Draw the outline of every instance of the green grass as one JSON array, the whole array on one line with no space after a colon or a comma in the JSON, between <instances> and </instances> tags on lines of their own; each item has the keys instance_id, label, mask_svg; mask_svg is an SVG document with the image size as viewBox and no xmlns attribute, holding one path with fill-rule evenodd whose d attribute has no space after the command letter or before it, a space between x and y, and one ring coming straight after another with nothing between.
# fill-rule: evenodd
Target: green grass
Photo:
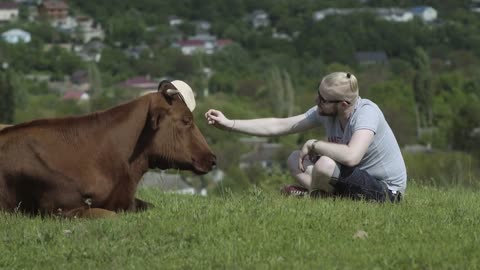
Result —
<instances>
[{"instance_id":1,"label":"green grass","mask_svg":"<svg viewBox=\"0 0 480 270\"><path fill-rule=\"evenodd\" d=\"M0 269L7 269L475 269L480 268L480 193L457 188L439 189L410 185L405 201L398 205L326 199L321 200L284 198L275 192L256 189L240 194L228 194L221 197L203 197L167 194L154 189L140 190L140 197L156 204L156 208L140 214L123 214L113 219L91 220L75 220L30 218L19 215L0 214ZM362 238L353 237L359 231L365 231L369 236Z\"/></svg>"}]
</instances>

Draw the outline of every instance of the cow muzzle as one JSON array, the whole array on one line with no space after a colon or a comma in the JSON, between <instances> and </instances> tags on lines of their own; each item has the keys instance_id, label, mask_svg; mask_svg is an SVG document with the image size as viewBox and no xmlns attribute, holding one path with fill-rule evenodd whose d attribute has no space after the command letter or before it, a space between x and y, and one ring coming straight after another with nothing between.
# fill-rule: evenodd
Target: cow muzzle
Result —
<instances>
[{"instance_id":1,"label":"cow muzzle","mask_svg":"<svg viewBox=\"0 0 480 270\"><path fill-rule=\"evenodd\" d=\"M199 174L205 174L209 172L215 168L216 166L216 156L213 154L208 154L205 158L199 159L192 158L192 162L194 169L194 173Z\"/></svg>"}]
</instances>

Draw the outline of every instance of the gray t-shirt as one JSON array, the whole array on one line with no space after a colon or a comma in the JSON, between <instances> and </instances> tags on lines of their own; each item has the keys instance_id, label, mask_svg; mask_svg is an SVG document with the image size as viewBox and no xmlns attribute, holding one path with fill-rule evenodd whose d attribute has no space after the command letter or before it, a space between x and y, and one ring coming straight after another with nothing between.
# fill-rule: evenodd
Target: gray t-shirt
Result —
<instances>
[{"instance_id":1,"label":"gray t-shirt","mask_svg":"<svg viewBox=\"0 0 480 270\"><path fill-rule=\"evenodd\" d=\"M317 106L313 107L306 112L307 119L316 123L324 125L329 142L344 144L348 144L354 132L361 129L368 129L375 133L373 141L358 166L361 169L366 171L375 178L386 183L390 190L405 192L407 181L407 176L405 164L398 144L395 137L382 112L376 104L367 99L362 99L359 97L355 105L355 109L343 131L338 117L322 116L317 113Z\"/></svg>"}]
</instances>

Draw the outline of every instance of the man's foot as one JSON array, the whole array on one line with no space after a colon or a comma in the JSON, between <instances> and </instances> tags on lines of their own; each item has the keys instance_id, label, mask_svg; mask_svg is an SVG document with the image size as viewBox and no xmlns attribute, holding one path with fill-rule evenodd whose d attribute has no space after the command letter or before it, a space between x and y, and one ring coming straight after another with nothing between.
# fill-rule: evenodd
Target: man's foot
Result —
<instances>
[{"instance_id":1,"label":"man's foot","mask_svg":"<svg viewBox=\"0 0 480 270\"><path fill-rule=\"evenodd\" d=\"M314 199L327 198L335 198L337 197L334 192L328 192L321 190L314 190L310 192L310 197Z\"/></svg>"},{"instance_id":2,"label":"man's foot","mask_svg":"<svg viewBox=\"0 0 480 270\"><path fill-rule=\"evenodd\" d=\"M308 189L305 188L300 186L294 185L286 185L280 189L280 193L285 196L302 197L309 195L309 193Z\"/></svg>"}]
</instances>

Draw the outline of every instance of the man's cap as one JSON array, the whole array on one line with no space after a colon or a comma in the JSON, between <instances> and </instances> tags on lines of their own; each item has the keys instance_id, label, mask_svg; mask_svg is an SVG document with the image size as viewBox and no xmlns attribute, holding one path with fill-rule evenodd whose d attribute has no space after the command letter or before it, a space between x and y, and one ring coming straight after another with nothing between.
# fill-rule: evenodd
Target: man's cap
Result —
<instances>
[{"instance_id":1,"label":"man's cap","mask_svg":"<svg viewBox=\"0 0 480 270\"><path fill-rule=\"evenodd\" d=\"M183 81L179 80L175 80L171 82L177 89L180 93L180 96L190 110L191 112L192 110L192 113L196 106L195 97L193 91L189 85Z\"/></svg>"}]
</instances>

